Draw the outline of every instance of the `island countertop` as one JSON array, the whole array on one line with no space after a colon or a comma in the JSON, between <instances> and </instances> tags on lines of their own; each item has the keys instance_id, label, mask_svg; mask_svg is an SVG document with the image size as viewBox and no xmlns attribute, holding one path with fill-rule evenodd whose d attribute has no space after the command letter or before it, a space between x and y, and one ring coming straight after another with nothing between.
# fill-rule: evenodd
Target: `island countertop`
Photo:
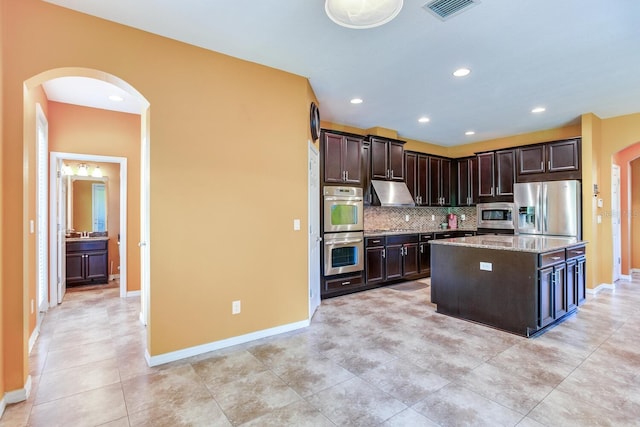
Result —
<instances>
[{"instance_id":1,"label":"island countertop","mask_svg":"<svg viewBox=\"0 0 640 427\"><path fill-rule=\"evenodd\" d=\"M586 244L587 242L575 238L546 236L526 235L481 235L474 236L434 240L429 243L432 245L448 245L477 248L524 252L541 253Z\"/></svg>"}]
</instances>

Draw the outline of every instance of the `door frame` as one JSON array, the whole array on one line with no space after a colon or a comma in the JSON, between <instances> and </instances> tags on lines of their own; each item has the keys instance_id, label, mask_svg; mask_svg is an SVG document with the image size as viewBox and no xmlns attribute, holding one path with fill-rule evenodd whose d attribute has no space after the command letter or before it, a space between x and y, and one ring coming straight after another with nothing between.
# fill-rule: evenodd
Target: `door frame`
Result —
<instances>
[{"instance_id":1,"label":"door frame","mask_svg":"<svg viewBox=\"0 0 640 427\"><path fill-rule=\"evenodd\" d=\"M612 230L612 282L614 283L619 279L623 278L621 268L622 247L621 246L621 201L621 170L620 165L612 164L611 175L611 192ZM617 186L617 192L615 190Z\"/></svg>"},{"instance_id":2,"label":"door frame","mask_svg":"<svg viewBox=\"0 0 640 427\"><path fill-rule=\"evenodd\" d=\"M50 255L50 259L58 261L59 253L55 244L58 227L65 227L66 225L60 224L56 207L60 195L56 185L50 185L56 182L58 171L58 165L65 160L75 161L117 163L120 167L120 207L119 211L120 219L120 297L126 297L127 283L127 172L127 158L122 157L60 152L50 152L50 171L49 175L50 189ZM58 304L57 273L58 262L50 262L50 305L54 306Z\"/></svg>"},{"instance_id":3,"label":"door frame","mask_svg":"<svg viewBox=\"0 0 640 427\"><path fill-rule=\"evenodd\" d=\"M321 240L320 227L320 194L319 190L320 186L319 173L319 151L309 139L308 144L308 244L308 269L309 299L309 320L312 318L316 310L320 305L320 244ZM314 248L317 256L313 256ZM315 158L315 162L311 161Z\"/></svg>"}]
</instances>

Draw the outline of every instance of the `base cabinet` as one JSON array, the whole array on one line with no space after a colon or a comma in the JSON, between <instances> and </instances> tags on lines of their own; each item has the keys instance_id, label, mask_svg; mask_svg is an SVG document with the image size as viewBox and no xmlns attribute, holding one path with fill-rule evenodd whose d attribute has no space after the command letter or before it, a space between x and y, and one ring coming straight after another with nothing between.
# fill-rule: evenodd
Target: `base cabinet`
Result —
<instances>
[{"instance_id":1,"label":"base cabinet","mask_svg":"<svg viewBox=\"0 0 640 427\"><path fill-rule=\"evenodd\" d=\"M97 284L106 284L108 281L108 239L102 239L100 240L74 241L66 241L66 281L67 285Z\"/></svg>"}]
</instances>

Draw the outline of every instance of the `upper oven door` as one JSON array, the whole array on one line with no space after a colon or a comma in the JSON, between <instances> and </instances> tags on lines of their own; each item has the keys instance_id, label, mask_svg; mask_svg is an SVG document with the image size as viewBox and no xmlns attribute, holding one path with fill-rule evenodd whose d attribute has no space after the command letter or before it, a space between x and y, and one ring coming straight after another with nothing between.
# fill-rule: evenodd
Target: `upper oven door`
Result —
<instances>
[{"instance_id":1,"label":"upper oven door","mask_svg":"<svg viewBox=\"0 0 640 427\"><path fill-rule=\"evenodd\" d=\"M364 229L363 220L363 213L364 207L362 195L362 189L358 188L340 187L326 187L324 198L324 233L350 231L361 231ZM348 193L344 195L340 194L328 194L326 193L336 192L335 188L349 190L360 190L358 191L352 191L352 194Z\"/></svg>"}]
</instances>

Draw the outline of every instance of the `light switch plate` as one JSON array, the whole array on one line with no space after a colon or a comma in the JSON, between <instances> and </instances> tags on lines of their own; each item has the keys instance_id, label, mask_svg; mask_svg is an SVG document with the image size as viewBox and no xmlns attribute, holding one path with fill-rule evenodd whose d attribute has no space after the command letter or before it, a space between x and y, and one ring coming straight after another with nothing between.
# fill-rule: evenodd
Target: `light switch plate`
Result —
<instances>
[{"instance_id":1,"label":"light switch plate","mask_svg":"<svg viewBox=\"0 0 640 427\"><path fill-rule=\"evenodd\" d=\"M295 231L299 231L301 226L300 223L300 219L294 219L293 224L293 228Z\"/></svg>"},{"instance_id":2,"label":"light switch plate","mask_svg":"<svg viewBox=\"0 0 640 427\"><path fill-rule=\"evenodd\" d=\"M597 206L598 208L602 208L603 206L603 200L602 198L598 198L597 201Z\"/></svg>"},{"instance_id":3,"label":"light switch plate","mask_svg":"<svg viewBox=\"0 0 640 427\"><path fill-rule=\"evenodd\" d=\"M485 271L492 271L492 263L486 262L480 262L480 270Z\"/></svg>"}]
</instances>

